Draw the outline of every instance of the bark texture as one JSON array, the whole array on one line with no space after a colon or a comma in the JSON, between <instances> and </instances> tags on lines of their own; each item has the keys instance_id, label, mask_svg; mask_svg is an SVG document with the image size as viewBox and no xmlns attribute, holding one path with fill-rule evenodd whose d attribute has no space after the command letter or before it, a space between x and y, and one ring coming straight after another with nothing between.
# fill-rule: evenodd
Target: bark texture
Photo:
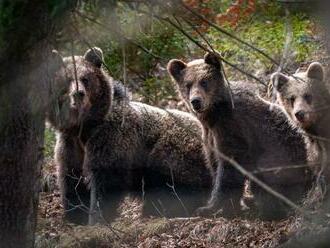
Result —
<instances>
[{"instance_id":1,"label":"bark texture","mask_svg":"<svg viewBox=\"0 0 330 248\"><path fill-rule=\"evenodd\" d=\"M47 79L47 61L50 48L48 42L55 31L54 21L56 17L51 1L38 0L26 1L0 1L0 116L0 247L22 247L26 248L34 246L34 233L36 225L36 215L38 203L39 181L43 156L44 124L44 113L50 94L50 85Z\"/></svg>"}]
</instances>

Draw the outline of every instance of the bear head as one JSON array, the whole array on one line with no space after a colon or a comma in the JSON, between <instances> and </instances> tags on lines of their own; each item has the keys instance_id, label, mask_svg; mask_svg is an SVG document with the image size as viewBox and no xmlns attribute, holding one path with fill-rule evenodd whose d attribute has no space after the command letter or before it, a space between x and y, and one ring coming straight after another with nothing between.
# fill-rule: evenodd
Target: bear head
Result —
<instances>
[{"instance_id":1,"label":"bear head","mask_svg":"<svg viewBox=\"0 0 330 248\"><path fill-rule=\"evenodd\" d=\"M330 104L330 96L324 82L324 73L322 65L316 62L310 64L307 71L293 74L291 77L278 72L272 74L271 79L273 85L276 91L277 102L282 106L290 119L297 126L307 131L313 129L317 124L324 113L324 112L329 110L327 106Z\"/></svg>"},{"instance_id":2,"label":"bear head","mask_svg":"<svg viewBox=\"0 0 330 248\"><path fill-rule=\"evenodd\" d=\"M52 81L52 97L50 107L47 115L47 119L56 129L61 130L69 129L79 126L85 119L102 119L105 115L110 107L112 90L111 78L103 71L102 67L103 54L101 49L95 47L88 50L84 56L71 56L62 58L57 51L53 51L52 67L54 71Z\"/></svg>"},{"instance_id":3,"label":"bear head","mask_svg":"<svg viewBox=\"0 0 330 248\"><path fill-rule=\"evenodd\" d=\"M181 96L185 101L189 109L196 113L207 113L214 105L214 104L222 100L227 96L227 90L222 72L221 63L217 55L213 53L207 53L204 57L204 59L199 59L186 63L180 60L174 59L168 63L167 69L174 82L175 82Z\"/></svg>"}]
</instances>

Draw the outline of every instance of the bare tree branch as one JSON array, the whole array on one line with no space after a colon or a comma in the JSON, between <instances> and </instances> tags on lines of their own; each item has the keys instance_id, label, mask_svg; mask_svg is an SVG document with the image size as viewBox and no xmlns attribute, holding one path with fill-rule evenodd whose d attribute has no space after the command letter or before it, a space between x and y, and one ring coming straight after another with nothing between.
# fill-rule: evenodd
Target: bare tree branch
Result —
<instances>
[{"instance_id":1,"label":"bare tree branch","mask_svg":"<svg viewBox=\"0 0 330 248\"><path fill-rule=\"evenodd\" d=\"M153 14L154 17L159 20L168 23L174 27L179 31L197 46L203 50L207 52L214 52L201 44L196 40L189 34L177 24L173 22L170 18L166 17L163 17ZM216 52L217 54L224 63L235 69L245 75L257 81L265 86L267 85L267 84L257 77L247 72L230 62L224 58L222 56L219 52ZM143 10L139 9L138 11L141 13L149 15L152 14Z\"/></svg>"},{"instance_id":2,"label":"bare tree branch","mask_svg":"<svg viewBox=\"0 0 330 248\"><path fill-rule=\"evenodd\" d=\"M182 2L182 0L179 0L180 4L186 9L201 20L217 30L222 33L233 39L246 46L259 53L276 65L279 65L279 63L274 59L263 51L256 47L248 43L234 35L210 21L206 18L189 7Z\"/></svg>"}]
</instances>

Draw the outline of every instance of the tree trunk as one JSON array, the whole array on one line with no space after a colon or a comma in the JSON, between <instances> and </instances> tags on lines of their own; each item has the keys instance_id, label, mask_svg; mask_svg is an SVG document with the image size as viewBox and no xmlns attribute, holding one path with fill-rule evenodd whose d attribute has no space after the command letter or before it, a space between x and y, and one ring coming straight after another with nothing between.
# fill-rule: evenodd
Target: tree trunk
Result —
<instances>
[{"instance_id":1,"label":"tree trunk","mask_svg":"<svg viewBox=\"0 0 330 248\"><path fill-rule=\"evenodd\" d=\"M49 48L47 44L55 30L50 13L54 14L54 7L44 0L24 1L15 0L7 1L0 1L0 247L15 248L21 247L28 248L34 246L34 235L36 224L40 175L43 158L44 123L44 114L49 94L49 88L44 67Z\"/></svg>"}]
</instances>

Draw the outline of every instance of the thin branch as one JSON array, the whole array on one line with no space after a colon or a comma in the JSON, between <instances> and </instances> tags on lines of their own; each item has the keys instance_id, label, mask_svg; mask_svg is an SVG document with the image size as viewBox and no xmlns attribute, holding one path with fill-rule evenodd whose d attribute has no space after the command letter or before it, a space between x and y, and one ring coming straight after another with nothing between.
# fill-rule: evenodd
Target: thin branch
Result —
<instances>
[{"instance_id":1,"label":"thin branch","mask_svg":"<svg viewBox=\"0 0 330 248\"><path fill-rule=\"evenodd\" d=\"M112 233L119 239L121 239L121 238L117 232L116 231L118 230L114 230L113 226L107 222L107 221L103 215L102 211L100 207L99 201L97 201L97 205L98 211L100 215L101 218ZM127 233L124 234L127 235L127 234L130 235Z\"/></svg>"},{"instance_id":2,"label":"thin branch","mask_svg":"<svg viewBox=\"0 0 330 248\"><path fill-rule=\"evenodd\" d=\"M158 214L164 218L166 218L166 216L157 208L156 204L152 201L151 202L152 206L153 206L158 213Z\"/></svg>"},{"instance_id":3,"label":"thin branch","mask_svg":"<svg viewBox=\"0 0 330 248\"><path fill-rule=\"evenodd\" d=\"M164 21L168 23L174 27L179 31L197 46L203 50L207 52L212 52L211 50L201 44L197 41L190 35L178 25L171 20L169 19L171 18L165 17L165 18L154 14L153 16L157 19L164 22ZM216 53L224 63L237 70L243 74L257 81L265 86L268 85L260 79L253 75L247 72L230 62L224 58L222 56L219 52L216 52ZM142 10L137 10L141 13L149 15L151 14L147 12Z\"/></svg>"},{"instance_id":4,"label":"thin branch","mask_svg":"<svg viewBox=\"0 0 330 248\"><path fill-rule=\"evenodd\" d=\"M80 184L83 177L78 178L73 177L68 174L67 176L71 177L73 179L77 179L78 181L74 188L76 196L77 196L79 203L79 205L71 203L66 197L66 201L67 200L69 205L73 207L64 211L66 212L69 212L75 210L75 209L79 209L86 213L90 214L90 209L85 204L82 200L78 192L78 189L77 189Z\"/></svg>"},{"instance_id":5,"label":"thin branch","mask_svg":"<svg viewBox=\"0 0 330 248\"><path fill-rule=\"evenodd\" d=\"M205 37L190 21L183 17L181 18L198 34L204 41L214 53L216 52L213 47L210 43ZM174 18L176 18L175 16L174 16L173 14ZM179 21L177 19L175 20Z\"/></svg>"},{"instance_id":6,"label":"thin branch","mask_svg":"<svg viewBox=\"0 0 330 248\"><path fill-rule=\"evenodd\" d=\"M98 53L94 51L94 50L93 46L82 36L79 30L76 25L72 22L71 23L71 24L74 30L78 36L81 42L82 42L91 50L95 52L94 53L97 57L98 55ZM104 58L98 58L101 59L103 65L108 71L112 76L112 74L110 68L107 66L103 59ZM74 17L75 22L77 23L76 19Z\"/></svg>"},{"instance_id":7,"label":"thin branch","mask_svg":"<svg viewBox=\"0 0 330 248\"><path fill-rule=\"evenodd\" d=\"M170 169L172 184L171 186L169 183L166 183L169 188L171 188L174 194L179 201L185 212L187 216L189 216L189 212L181 199L177 193L175 188L174 177L173 172L171 167Z\"/></svg>"},{"instance_id":8,"label":"thin branch","mask_svg":"<svg viewBox=\"0 0 330 248\"><path fill-rule=\"evenodd\" d=\"M71 56L73 61L74 73L75 80L76 86L76 92L80 91L79 90L79 85L78 81L77 72L76 63L74 55L74 50L73 39L71 39Z\"/></svg>"},{"instance_id":9,"label":"thin branch","mask_svg":"<svg viewBox=\"0 0 330 248\"><path fill-rule=\"evenodd\" d=\"M190 12L195 16L220 32L237 41L246 46L259 53L276 65L279 65L279 63L274 59L263 51L256 47L248 43L234 35L210 21L206 18L192 9L186 5L180 0L179 1L181 6L182 6Z\"/></svg>"},{"instance_id":10,"label":"thin branch","mask_svg":"<svg viewBox=\"0 0 330 248\"><path fill-rule=\"evenodd\" d=\"M330 139L328 138L327 138L320 136L315 135L305 132L304 131L303 135L311 138L316 139L316 140L325 142L330 143Z\"/></svg>"},{"instance_id":11,"label":"thin branch","mask_svg":"<svg viewBox=\"0 0 330 248\"><path fill-rule=\"evenodd\" d=\"M317 185L322 185L321 183L321 179L322 175L324 172L328 164L328 157L327 150L325 144L325 142L321 141L320 140L319 145L321 149L321 157L322 155L321 163L321 167L319 172L318 173L316 183L317 181ZM325 187L323 192L321 191L323 196L327 195L326 194L327 188ZM321 189L323 188L321 187L320 187Z\"/></svg>"},{"instance_id":12,"label":"thin branch","mask_svg":"<svg viewBox=\"0 0 330 248\"><path fill-rule=\"evenodd\" d=\"M259 174L267 172L278 172L282 170L297 169L303 168L307 168L313 166L320 165L320 163L310 163L306 164L296 165L286 166L282 166L267 168L260 168L262 169L257 168L257 169L251 172L251 173L255 174Z\"/></svg>"},{"instance_id":13,"label":"thin branch","mask_svg":"<svg viewBox=\"0 0 330 248\"><path fill-rule=\"evenodd\" d=\"M258 48L241 39L224 29L210 21L206 18L189 7L182 2L182 0L179 0L180 4L186 9L194 15L206 23L220 32L235 40L244 45L257 52L263 56L267 59L274 64L278 66L281 66L281 63L278 62L273 58L265 52ZM287 70L284 70L284 72L293 77L294 78L295 78L294 74L289 73ZM265 86L267 85L265 84L264 84Z\"/></svg>"}]
</instances>

